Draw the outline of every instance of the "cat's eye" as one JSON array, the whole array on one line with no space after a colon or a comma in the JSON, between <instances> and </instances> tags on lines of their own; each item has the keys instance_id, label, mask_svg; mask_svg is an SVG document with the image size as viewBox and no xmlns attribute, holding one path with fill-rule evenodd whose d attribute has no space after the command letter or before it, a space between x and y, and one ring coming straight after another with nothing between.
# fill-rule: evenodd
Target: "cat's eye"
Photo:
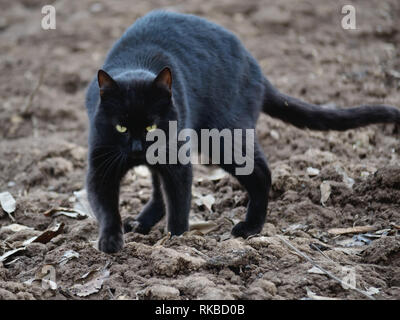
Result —
<instances>
[{"instance_id":1,"label":"cat's eye","mask_svg":"<svg viewBox=\"0 0 400 320\"><path fill-rule=\"evenodd\" d=\"M155 124L151 126L147 126L146 128L147 132L149 132L154 131L157 127L157 125Z\"/></svg>"},{"instance_id":2,"label":"cat's eye","mask_svg":"<svg viewBox=\"0 0 400 320\"><path fill-rule=\"evenodd\" d=\"M123 126L119 125L116 125L116 130L121 133L125 133L127 130L127 128Z\"/></svg>"}]
</instances>

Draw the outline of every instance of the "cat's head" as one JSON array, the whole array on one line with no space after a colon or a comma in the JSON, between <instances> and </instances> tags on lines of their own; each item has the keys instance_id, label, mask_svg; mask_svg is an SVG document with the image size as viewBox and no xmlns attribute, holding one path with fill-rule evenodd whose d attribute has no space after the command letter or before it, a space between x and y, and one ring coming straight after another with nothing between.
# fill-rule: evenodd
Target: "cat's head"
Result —
<instances>
[{"instance_id":1,"label":"cat's head","mask_svg":"<svg viewBox=\"0 0 400 320\"><path fill-rule=\"evenodd\" d=\"M147 148L152 142L146 141L146 134L155 128L164 130L167 134L169 121L177 120L177 113L172 101L172 78L171 71L167 66L156 76L138 72L136 75L124 76L122 79L118 78L113 79L108 73L102 70L98 70L98 81L100 98L100 102L94 118L95 136L93 142L101 153L110 148L116 149L129 159L144 160Z\"/></svg>"}]
</instances>

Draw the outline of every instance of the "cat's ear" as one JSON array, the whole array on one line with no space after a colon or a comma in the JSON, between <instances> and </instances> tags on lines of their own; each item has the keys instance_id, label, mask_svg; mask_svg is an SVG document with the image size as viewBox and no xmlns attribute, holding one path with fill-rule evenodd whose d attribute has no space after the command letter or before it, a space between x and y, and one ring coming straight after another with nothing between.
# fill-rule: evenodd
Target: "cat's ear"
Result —
<instances>
[{"instance_id":1,"label":"cat's ear","mask_svg":"<svg viewBox=\"0 0 400 320\"><path fill-rule=\"evenodd\" d=\"M100 69L98 72L98 83L100 91L100 96L104 96L102 95L107 91L114 90L118 88L118 86L117 84L108 73L103 70Z\"/></svg>"},{"instance_id":2,"label":"cat's ear","mask_svg":"<svg viewBox=\"0 0 400 320\"><path fill-rule=\"evenodd\" d=\"M166 87L171 93L172 87L172 74L170 68L166 67L157 75L157 76L154 81L154 84L163 86Z\"/></svg>"}]
</instances>

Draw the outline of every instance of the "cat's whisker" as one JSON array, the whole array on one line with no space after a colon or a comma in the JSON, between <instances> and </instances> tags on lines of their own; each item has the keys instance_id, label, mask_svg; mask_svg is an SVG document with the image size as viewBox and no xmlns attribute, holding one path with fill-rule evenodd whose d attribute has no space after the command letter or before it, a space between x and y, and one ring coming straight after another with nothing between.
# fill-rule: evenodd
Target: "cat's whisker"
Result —
<instances>
[{"instance_id":1,"label":"cat's whisker","mask_svg":"<svg viewBox=\"0 0 400 320\"><path fill-rule=\"evenodd\" d=\"M119 153L113 156L112 161L109 162L106 169L104 171L100 185L103 185L104 179L107 177L108 173L113 171L112 169L115 165L119 163L119 160L122 155L120 151Z\"/></svg>"},{"instance_id":2,"label":"cat's whisker","mask_svg":"<svg viewBox=\"0 0 400 320\"><path fill-rule=\"evenodd\" d=\"M114 150L104 153L99 154L91 157L90 158L92 161L109 155L112 153L116 152L116 150Z\"/></svg>"},{"instance_id":3,"label":"cat's whisker","mask_svg":"<svg viewBox=\"0 0 400 320\"><path fill-rule=\"evenodd\" d=\"M125 153L121 153L122 155L122 156L118 162L119 174L122 178L124 176L127 171L126 168L126 164L127 155Z\"/></svg>"},{"instance_id":4,"label":"cat's whisker","mask_svg":"<svg viewBox=\"0 0 400 320\"><path fill-rule=\"evenodd\" d=\"M109 156L100 164L100 165L95 168L95 170L93 174L93 176L96 176L107 168L108 164L112 161L117 154L113 154Z\"/></svg>"}]
</instances>

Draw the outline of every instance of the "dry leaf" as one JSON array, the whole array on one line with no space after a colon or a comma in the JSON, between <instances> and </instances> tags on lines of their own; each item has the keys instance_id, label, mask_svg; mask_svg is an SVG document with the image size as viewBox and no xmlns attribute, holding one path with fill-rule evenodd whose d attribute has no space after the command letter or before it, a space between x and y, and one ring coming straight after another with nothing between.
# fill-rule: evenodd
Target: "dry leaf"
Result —
<instances>
[{"instance_id":1,"label":"dry leaf","mask_svg":"<svg viewBox=\"0 0 400 320\"><path fill-rule=\"evenodd\" d=\"M323 181L320 186L321 196L321 200L320 200L322 205L324 206L326 205L326 201L329 199L331 192L331 187L328 181Z\"/></svg>"},{"instance_id":2,"label":"dry leaf","mask_svg":"<svg viewBox=\"0 0 400 320\"><path fill-rule=\"evenodd\" d=\"M196 235L198 236L202 236L204 235L201 231L197 230L190 230L192 231L187 231L182 234L184 237Z\"/></svg>"},{"instance_id":3,"label":"dry leaf","mask_svg":"<svg viewBox=\"0 0 400 320\"><path fill-rule=\"evenodd\" d=\"M370 237L381 237L389 234L390 232L391 234L392 229L388 228L384 229L376 231L374 235L367 235Z\"/></svg>"},{"instance_id":4,"label":"dry leaf","mask_svg":"<svg viewBox=\"0 0 400 320\"><path fill-rule=\"evenodd\" d=\"M316 274L325 274L325 275L327 274L318 268L314 266L306 272L309 272L307 273Z\"/></svg>"},{"instance_id":5,"label":"dry leaf","mask_svg":"<svg viewBox=\"0 0 400 320\"><path fill-rule=\"evenodd\" d=\"M3 264L6 266L9 266L18 261L19 259L20 261L20 257L18 257L13 260L9 262Z\"/></svg>"},{"instance_id":6,"label":"dry leaf","mask_svg":"<svg viewBox=\"0 0 400 320\"><path fill-rule=\"evenodd\" d=\"M282 230L285 234L288 233L298 230L302 230L303 231L307 230L308 226L304 224L296 223L298 224L293 224L286 228L282 229Z\"/></svg>"},{"instance_id":7,"label":"dry leaf","mask_svg":"<svg viewBox=\"0 0 400 320\"><path fill-rule=\"evenodd\" d=\"M395 78L400 79L400 72L397 71L393 69L389 69L391 70L387 70L387 73L391 75L391 76Z\"/></svg>"},{"instance_id":8,"label":"dry leaf","mask_svg":"<svg viewBox=\"0 0 400 320\"><path fill-rule=\"evenodd\" d=\"M3 210L9 214L13 213L15 211L16 207L16 202L12 195L8 192L3 192L1 193L0 194L0 203Z\"/></svg>"},{"instance_id":9,"label":"dry leaf","mask_svg":"<svg viewBox=\"0 0 400 320\"><path fill-rule=\"evenodd\" d=\"M57 290L57 283L49 279L43 278L40 280L42 281L42 285L45 284L47 284L50 289L53 290Z\"/></svg>"},{"instance_id":10,"label":"dry leaf","mask_svg":"<svg viewBox=\"0 0 400 320\"><path fill-rule=\"evenodd\" d=\"M353 238L341 240L340 241L336 241L336 244L340 246L348 248L353 247L362 247L369 244L366 242L353 237Z\"/></svg>"},{"instance_id":11,"label":"dry leaf","mask_svg":"<svg viewBox=\"0 0 400 320\"><path fill-rule=\"evenodd\" d=\"M344 169L337 165L335 168L336 172L342 175L343 181L350 190L353 186L355 182L354 179L350 178L344 170Z\"/></svg>"},{"instance_id":12,"label":"dry leaf","mask_svg":"<svg viewBox=\"0 0 400 320\"><path fill-rule=\"evenodd\" d=\"M58 208L53 208L48 210L45 212L44 213L45 216L51 216L55 217L61 215L81 220L87 218L87 214L84 212L74 208L56 207Z\"/></svg>"},{"instance_id":13,"label":"dry leaf","mask_svg":"<svg viewBox=\"0 0 400 320\"><path fill-rule=\"evenodd\" d=\"M55 283L56 273L55 266L48 264L46 265L45 265L36 272L35 276L37 280L41 280L42 286L42 287L47 288L53 290L57 290L58 287L56 281Z\"/></svg>"},{"instance_id":14,"label":"dry leaf","mask_svg":"<svg viewBox=\"0 0 400 320\"><path fill-rule=\"evenodd\" d=\"M26 245L34 242L39 243L37 242L45 244L58 235L62 232L64 227L64 223L57 223L56 225L51 228L46 230L39 235L31 238L27 240L22 245Z\"/></svg>"},{"instance_id":15,"label":"dry leaf","mask_svg":"<svg viewBox=\"0 0 400 320\"><path fill-rule=\"evenodd\" d=\"M71 292L80 297L85 297L98 292L101 290L104 281L109 277L110 273L109 269L105 269L99 273L97 277L96 277L84 284L76 284L71 288Z\"/></svg>"},{"instance_id":16,"label":"dry leaf","mask_svg":"<svg viewBox=\"0 0 400 320\"><path fill-rule=\"evenodd\" d=\"M9 216L11 220L15 221L14 217L10 214L13 213L15 211L16 207L16 202L12 195L8 192L7 191L5 192L0 193L0 204L2 208Z\"/></svg>"},{"instance_id":17,"label":"dry leaf","mask_svg":"<svg viewBox=\"0 0 400 320\"><path fill-rule=\"evenodd\" d=\"M46 284L48 288L49 288L52 290L57 290L58 287L56 282L53 281L49 279L43 278L39 278L36 277L29 279L23 282L24 284L31 285L35 281L39 281L43 284L42 285Z\"/></svg>"},{"instance_id":18,"label":"dry leaf","mask_svg":"<svg viewBox=\"0 0 400 320\"><path fill-rule=\"evenodd\" d=\"M369 287L371 288L368 288L366 292L371 295L377 294L381 291L379 289L374 287Z\"/></svg>"},{"instance_id":19,"label":"dry leaf","mask_svg":"<svg viewBox=\"0 0 400 320\"><path fill-rule=\"evenodd\" d=\"M91 209L89 202L87 198L87 194L86 189L84 189L77 191L73 192L74 195L77 201L74 205L74 209L79 210L79 211L84 213L88 216L94 219L96 219L94 214Z\"/></svg>"},{"instance_id":20,"label":"dry leaf","mask_svg":"<svg viewBox=\"0 0 400 320\"><path fill-rule=\"evenodd\" d=\"M19 247L21 248L14 249L6 252L1 256L0 257L0 262L6 261L9 258L17 253L26 249L25 247Z\"/></svg>"},{"instance_id":21,"label":"dry leaf","mask_svg":"<svg viewBox=\"0 0 400 320\"><path fill-rule=\"evenodd\" d=\"M215 200L214 196L210 195L205 196L199 195L197 195L197 199L195 199L195 202L199 207L204 205L212 214L213 210L212 212L212 206L215 202Z\"/></svg>"},{"instance_id":22,"label":"dry leaf","mask_svg":"<svg viewBox=\"0 0 400 320\"><path fill-rule=\"evenodd\" d=\"M14 232L19 232L25 230L34 230L33 228L18 224L12 224L2 227L2 230L8 230Z\"/></svg>"},{"instance_id":23,"label":"dry leaf","mask_svg":"<svg viewBox=\"0 0 400 320\"><path fill-rule=\"evenodd\" d=\"M217 224L211 221L202 221L198 222L189 222L189 230L192 231L199 231L201 235L205 235L212 231L213 230L218 226Z\"/></svg>"},{"instance_id":24,"label":"dry leaf","mask_svg":"<svg viewBox=\"0 0 400 320\"><path fill-rule=\"evenodd\" d=\"M307 287L306 288L307 294L308 298L309 298L313 300L341 300L337 298L334 298L322 296L317 295Z\"/></svg>"},{"instance_id":25,"label":"dry leaf","mask_svg":"<svg viewBox=\"0 0 400 320\"><path fill-rule=\"evenodd\" d=\"M100 267L95 269L90 270L81 276L81 279L85 279L97 272L101 269Z\"/></svg>"},{"instance_id":26,"label":"dry leaf","mask_svg":"<svg viewBox=\"0 0 400 320\"><path fill-rule=\"evenodd\" d=\"M60 266L64 265L65 264L69 261L74 258L79 258L80 256L78 252L71 250L69 250L64 253L64 254L60 259L58 262Z\"/></svg>"}]
</instances>

